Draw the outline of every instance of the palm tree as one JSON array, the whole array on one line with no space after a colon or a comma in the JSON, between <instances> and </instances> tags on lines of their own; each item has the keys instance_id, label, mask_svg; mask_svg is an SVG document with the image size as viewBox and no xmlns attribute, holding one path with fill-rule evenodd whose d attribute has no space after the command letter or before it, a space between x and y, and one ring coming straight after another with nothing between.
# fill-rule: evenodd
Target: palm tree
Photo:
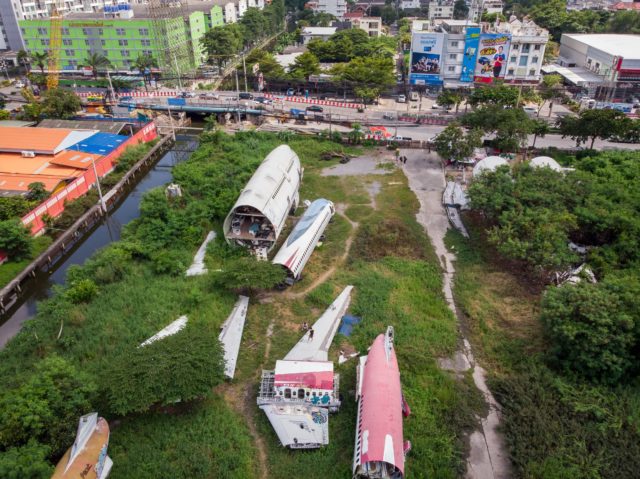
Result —
<instances>
[{"instance_id":1,"label":"palm tree","mask_svg":"<svg viewBox=\"0 0 640 479\"><path fill-rule=\"evenodd\" d=\"M99 53L94 52L90 52L88 57L85 60L85 65L91 67L94 78L97 78L98 72L99 69L113 66L107 57Z\"/></svg>"},{"instance_id":2,"label":"palm tree","mask_svg":"<svg viewBox=\"0 0 640 479\"><path fill-rule=\"evenodd\" d=\"M25 73L28 73L28 69L27 66L29 63L29 56L28 52L22 49L18 51L17 56L17 62L25 68Z\"/></svg>"},{"instance_id":3,"label":"palm tree","mask_svg":"<svg viewBox=\"0 0 640 479\"><path fill-rule=\"evenodd\" d=\"M149 69L158 67L158 63L157 59L152 56L148 54L138 56L133 65L134 68L138 69L143 76L144 85L147 92L148 92L147 83L150 79Z\"/></svg>"},{"instance_id":4,"label":"palm tree","mask_svg":"<svg viewBox=\"0 0 640 479\"><path fill-rule=\"evenodd\" d=\"M44 68L48 60L48 53L46 52L31 52L29 56L30 56L32 62L34 63L40 68L41 74L44 74Z\"/></svg>"}]
</instances>

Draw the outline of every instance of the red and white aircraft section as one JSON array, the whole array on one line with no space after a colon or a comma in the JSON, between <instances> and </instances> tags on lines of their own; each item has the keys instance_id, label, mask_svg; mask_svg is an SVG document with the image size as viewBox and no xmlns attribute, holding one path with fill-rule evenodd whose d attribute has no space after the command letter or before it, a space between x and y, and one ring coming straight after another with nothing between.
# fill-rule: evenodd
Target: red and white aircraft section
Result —
<instances>
[{"instance_id":1,"label":"red and white aircraft section","mask_svg":"<svg viewBox=\"0 0 640 479\"><path fill-rule=\"evenodd\" d=\"M393 328L388 326L386 334L380 334L373 343L367 356L361 357L358 369L357 389L358 411L356 437L353 467L353 479L402 479L404 475L404 461L406 452L410 449L410 442L403 442L403 416L408 416L410 412L402 394L399 369L393 345Z\"/></svg>"},{"instance_id":2,"label":"red and white aircraft section","mask_svg":"<svg viewBox=\"0 0 640 479\"><path fill-rule=\"evenodd\" d=\"M328 412L336 412L340 405L339 392L339 375L334 373L333 362L328 361L328 350L339 326L342 317L348 308L352 286L347 286L312 327L313 333L307 332L282 361L278 360L274 371L263 371L262 379L257 403L267 416L283 446L298 449L317 448L327 444L329 440L328 421Z\"/></svg>"},{"instance_id":3,"label":"red and white aircraft section","mask_svg":"<svg viewBox=\"0 0 640 479\"><path fill-rule=\"evenodd\" d=\"M311 203L305 212L292 230L290 234L274 258L272 263L281 265L287 270L290 281L295 281L300 279L302 271L312 254L316 246L335 212L334 204L330 201L325 199L317 199Z\"/></svg>"}]
</instances>

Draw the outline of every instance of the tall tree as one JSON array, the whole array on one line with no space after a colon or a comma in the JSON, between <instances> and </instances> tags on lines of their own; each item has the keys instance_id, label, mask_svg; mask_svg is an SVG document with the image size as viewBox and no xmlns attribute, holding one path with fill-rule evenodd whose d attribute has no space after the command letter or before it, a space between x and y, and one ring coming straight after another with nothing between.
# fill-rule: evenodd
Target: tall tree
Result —
<instances>
[{"instance_id":1,"label":"tall tree","mask_svg":"<svg viewBox=\"0 0 640 479\"><path fill-rule=\"evenodd\" d=\"M240 24L245 28L245 39L244 37L245 44L250 45L258 39L264 36L268 28L267 20L260 9L251 7L253 8L248 8L240 20Z\"/></svg>"},{"instance_id":2,"label":"tall tree","mask_svg":"<svg viewBox=\"0 0 640 479\"><path fill-rule=\"evenodd\" d=\"M532 120L532 130L531 132L534 136L531 148L535 148L536 141L538 137L543 138L550 130L550 126L548 122L544 120L538 119L534 119L536 120Z\"/></svg>"},{"instance_id":3,"label":"tall tree","mask_svg":"<svg viewBox=\"0 0 640 479\"><path fill-rule=\"evenodd\" d=\"M469 8L465 0L456 0L454 4L454 8L453 15L454 19L462 20L463 19L467 19L469 12Z\"/></svg>"},{"instance_id":4,"label":"tall tree","mask_svg":"<svg viewBox=\"0 0 640 479\"><path fill-rule=\"evenodd\" d=\"M111 67L112 65L109 59L104 55L100 53L96 52L90 52L84 61L84 65L92 67L92 74L96 79L99 71Z\"/></svg>"},{"instance_id":5,"label":"tall tree","mask_svg":"<svg viewBox=\"0 0 640 479\"><path fill-rule=\"evenodd\" d=\"M158 68L158 62L156 58L149 54L140 54L136 59L133 65L134 69L135 68L142 74L145 87L145 90L148 90L147 85L148 81L150 81L151 76L150 72L151 68Z\"/></svg>"},{"instance_id":6,"label":"tall tree","mask_svg":"<svg viewBox=\"0 0 640 479\"><path fill-rule=\"evenodd\" d=\"M516 151L525 146L529 133L531 133L532 123L526 113L520 108L511 108L505 109L501 104L494 104L481 107L463 116L461 120L464 125L470 128L479 128L487 134L495 134L494 145L498 148L504 151Z\"/></svg>"},{"instance_id":7,"label":"tall tree","mask_svg":"<svg viewBox=\"0 0 640 479\"><path fill-rule=\"evenodd\" d=\"M28 230L19 219L9 219L0 222L0 251L4 251L13 259L19 260L28 256L31 250L31 237Z\"/></svg>"},{"instance_id":8,"label":"tall tree","mask_svg":"<svg viewBox=\"0 0 640 479\"><path fill-rule=\"evenodd\" d=\"M23 66L25 70L25 73L29 71L27 65L29 64L30 56L29 58L29 53L23 49L20 49L17 54L17 60L18 64Z\"/></svg>"},{"instance_id":9,"label":"tall tree","mask_svg":"<svg viewBox=\"0 0 640 479\"><path fill-rule=\"evenodd\" d=\"M213 28L207 32L201 40L202 45L207 53L207 62L210 64L216 64L220 70L225 63L235 56L239 52L242 47L243 40L239 34L237 28L232 28L232 23L227 25Z\"/></svg>"},{"instance_id":10,"label":"tall tree","mask_svg":"<svg viewBox=\"0 0 640 479\"><path fill-rule=\"evenodd\" d=\"M436 138L435 142L436 150L441 157L446 160L455 162L462 161L471 157L475 148L481 146L482 142L482 132L479 130L473 130L465 135L464 130L458 125L454 123L447 126Z\"/></svg>"},{"instance_id":11,"label":"tall tree","mask_svg":"<svg viewBox=\"0 0 640 479\"><path fill-rule=\"evenodd\" d=\"M593 109L582 111L578 117L567 116L563 117L558 121L558 125L563 138L568 136L575 140L578 145L585 143L590 139L590 149L593 149L594 142L597 138L606 139L616 136L623 136L632 125L631 120L628 119L625 114L619 111L610 109Z\"/></svg>"},{"instance_id":12,"label":"tall tree","mask_svg":"<svg viewBox=\"0 0 640 479\"><path fill-rule=\"evenodd\" d=\"M296 57L293 64L290 66L289 73L292 78L308 80L309 75L320 73L320 64L318 59L312 52L308 51Z\"/></svg>"},{"instance_id":13,"label":"tall tree","mask_svg":"<svg viewBox=\"0 0 640 479\"><path fill-rule=\"evenodd\" d=\"M368 58L355 58L345 65L337 65L332 72L341 80L350 84L354 85L354 91L366 102L376 98L386 89L395 84L395 78L393 72L393 62L390 58L376 57Z\"/></svg>"},{"instance_id":14,"label":"tall tree","mask_svg":"<svg viewBox=\"0 0 640 479\"><path fill-rule=\"evenodd\" d=\"M41 74L44 74L44 69L47 64L48 58L48 53L46 52L31 52L29 55L32 62L38 66L40 68Z\"/></svg>"},{"instance_id":15,"label":"tall tree","mask_svg":"<svg viewBox=\"0 0 640 479\"><path fill-rule=\"evenodd\" d=\"M41 108L41 113L45 115L49 118L63 119L67 119L75 115L82 108L80 100L76 94L71 91L58 88L51 90L47 90L42 97Z\"/></svg>"}]
</instances>

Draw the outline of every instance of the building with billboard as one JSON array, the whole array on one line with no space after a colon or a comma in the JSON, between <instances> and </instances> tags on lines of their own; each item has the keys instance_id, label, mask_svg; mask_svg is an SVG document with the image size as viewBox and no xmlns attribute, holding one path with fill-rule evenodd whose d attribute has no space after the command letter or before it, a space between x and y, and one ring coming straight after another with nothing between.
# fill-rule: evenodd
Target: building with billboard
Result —
<instances>
[{"instance_id":1,"label":"building with billboard","mask_svg":"<svg viewBox=\"0 0 640 479\"><path fill-rule=\"evenodd\" d=\"M522 83L535 84L540 81L542 61L548 38L548 32L529 20L520 21L513 17L507 22L480 25L466 20L452 20L448 19L429 24L413 22L410 74L410 85L442 85L447 88L467 88L473 83L493 83L497 79L506 83ZM434 70L434 60L429 61L429 54L433 59L438 58L438 70ZM430 52L424 52L425 48L431 48Z\"/></svg>"},{"instance_id":2,"label":"building with billboard","mask_svg":"<svg viewBox=\"0 0 640 479\"><path fill-rule=\"evenodd\" d=\"M412 34L412 39L410 59L409 80L411 85L442 85L442 74L443 60L442 56L445 37L445 33L435 32L414 32Z\"/></svg>"}]
</instances>

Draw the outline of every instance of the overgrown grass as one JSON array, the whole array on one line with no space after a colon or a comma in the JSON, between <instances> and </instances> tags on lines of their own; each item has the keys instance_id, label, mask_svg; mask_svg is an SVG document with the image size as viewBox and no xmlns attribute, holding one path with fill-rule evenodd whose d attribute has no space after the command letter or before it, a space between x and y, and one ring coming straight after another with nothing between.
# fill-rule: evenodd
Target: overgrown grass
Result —
<instances>
[{"instance_id":1,"label":"overgrown grass","mask_svg":"<svg viewBox=\"0 0 640 479\"><path fill-rule=\"evenodd\" d=\"M51 243L52 239L46 236L41 236L33 239L31 246L31 252L30 257L19 261L15 261L9 260L0 266L0 288L5 286L35 258L43 252Z\"/></svg>"},{"instance_id":2,"label":"overgrown grass","mask_svg":"<svg viewBox=\"0 0 640 479\"><path fill-rule=\"evenodd\" d=\"M531 289L517 277L503 270L492 261L479 235L471 227L472 240L466 240L453 230L448 233L447 244L457 255L455 285L456 302L466 318L466 323L475 352L489 372L490 387L502 406L503 429L517 478L635 478L640 470L640 390L637 384L612 388L570 381L546 367L544 360L545 342L537 317L539 305L539 289Z\"/></svg>"},{"instance_id":3,"label":"overgrown grass","mask_svg":"<svg viewBox=\"0 0 640 479\"><path fill-rule=\"evenodd\" d=\"M365 352L375 337L391 325L396 329L396 346L405 395L414 413L405 423L405 435L414 445L406 466L408 475L447 478L459 477L464 465L464 434L474 425L474 412L482 408L482 400L468 378L460 380L438 368L436 358L454 353L458 341L457 324L442 295L441 274L433 250L414 217L419 205L399 170L386 176L373 211L367 189L368 177L321 177L317 172L333 163L319 160L322 153L343 147L330 142L296 137L289 143L301 158L305 169L302 198L323 197L344 205L347 217L360 223L358 232L341 215L328 227L325 244L314 253L307 270L308 282L334 264L339 266L329 280L299 298L276 292L251 299L235 380L203 400L119 418L110 412L106 399L99 399L94 407L112 423L110 454L115 462L113 478L257 477L260 467L267 467L269 477L307 476L344 478L350 476L356 417L354 359L338 367L344 401L341 410L330 419L330 446L314 451L288 451L281 447L267 419L254 403L261 368L270 368L300 339L302 321L314 322L347 283L355 286L351 311L364 319L349 338L337 337L329 356L335 361L341 348ZM67 288L59 288L53 298L40 305L38 314L0 354L0 390L13 389L40 359L55 352L93 376L100 390L102 370L122 348L135 346L183 313L213 336L230 311L237 296L211 287L211 277L185 278L183 272L207 230L216 227L236 199L238 190L261 159L281 141L274 135L242 132L234 137L216 136L173 171L185 194L181 201L167 205L163 195L149 194L141 206L142 217L124 230L123 240L95 256L82 267L69 269L69 282L91 279L97 286L97 294L86 303L72 304ZM370 231L374 245L381 244L372 255L360 236L347 261L339 264L348 235ZM210 245L206 261L211 273L235 253L225 248L220 240ZM253 422L267 450L267 465L262 464L247 421ZM300 291L307 283L301 283L288 292Z\"/></svg>"}]
</instances>

